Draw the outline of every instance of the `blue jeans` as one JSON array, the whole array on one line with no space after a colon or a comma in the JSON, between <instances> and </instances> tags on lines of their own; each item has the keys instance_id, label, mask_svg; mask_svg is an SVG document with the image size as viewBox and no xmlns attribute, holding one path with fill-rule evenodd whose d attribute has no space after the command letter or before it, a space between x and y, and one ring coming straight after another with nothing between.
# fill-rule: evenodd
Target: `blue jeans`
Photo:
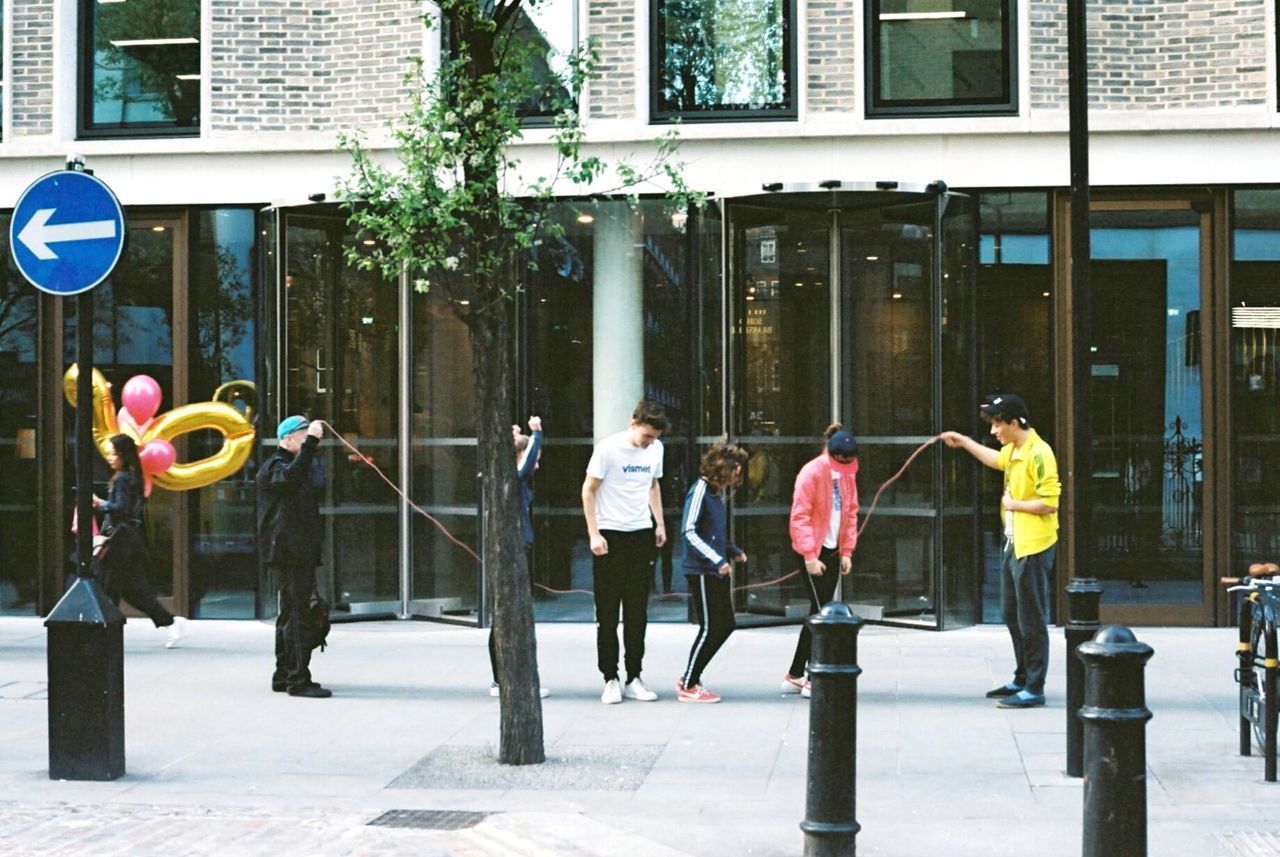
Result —
<instances>
[{"instance_id":1,"label":"blue jeans","mask_svg":"<svg viewBox=\"0 0 1280 857\"><path fill-rule=\"evenodd\" d=\"M1002 616L1012 640L1016 665L1013 683L1034 694L1043 695L1049 655L1048 616L1049 604L1049 582L1056 551L1056 544L1037 554L1031 554L1020 559L1015 557L1011 540L1007 540L1002 554L1001 573L1001 596Z\"/></svg>"}]
</instances>

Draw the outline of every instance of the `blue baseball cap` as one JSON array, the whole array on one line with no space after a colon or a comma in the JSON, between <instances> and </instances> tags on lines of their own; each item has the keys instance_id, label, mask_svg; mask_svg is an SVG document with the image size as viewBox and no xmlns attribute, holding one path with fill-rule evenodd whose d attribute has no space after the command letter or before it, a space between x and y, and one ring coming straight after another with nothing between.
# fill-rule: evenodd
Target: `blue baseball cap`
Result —
<instances>
[{"instance_id":1,"label":"blue baseball cap","mask_svg":"<svg viewBox=\"0 0 1280 857\"><path fill-rule=\"evenodd\" d=\"M855 437L848 431L841 430L833 434L828 441L827 448L829 453L834 456L849 457L855 457L858 453L858 443Z\"/></svg>"},{"instance_id":2,"label":"blue baseball cap","mask_svg":"<svg viewBox=\"0 0 1280 857\"><path fill-rule=\"evenodd\" d=\"M282 440L288 435L298 430L306 428L309 424L309 420L299 415L294 415L286 418L278 424L277 435L278 440Z\"/></svg>"}]
</instances>

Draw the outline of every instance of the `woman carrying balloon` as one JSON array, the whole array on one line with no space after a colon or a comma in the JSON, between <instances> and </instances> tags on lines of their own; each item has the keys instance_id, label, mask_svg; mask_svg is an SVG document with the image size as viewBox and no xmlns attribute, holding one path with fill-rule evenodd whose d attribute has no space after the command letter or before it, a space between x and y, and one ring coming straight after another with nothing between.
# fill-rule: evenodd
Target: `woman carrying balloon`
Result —
<instances>
[{"instance_id":1,"label":"woman carrying balloon","mask_svg":"<svg viewBox=\"0 0 1280 857\"><path fill-rule=\"evenodd\" d=\"M147 581L145 567L151 557L141 528L144 503L144 480L142 466L135 441L126 434L117 434L110 439L111 451L107 459L114 473L109 483L109 499L93 497L93 506L104 513L103 535L109 540L93 561L94 572L112 602L124 600L151 618L157 628L167 627L166 647L173 647L182 635L181 624L160 602Z\"/></svg>"}]
</instances>

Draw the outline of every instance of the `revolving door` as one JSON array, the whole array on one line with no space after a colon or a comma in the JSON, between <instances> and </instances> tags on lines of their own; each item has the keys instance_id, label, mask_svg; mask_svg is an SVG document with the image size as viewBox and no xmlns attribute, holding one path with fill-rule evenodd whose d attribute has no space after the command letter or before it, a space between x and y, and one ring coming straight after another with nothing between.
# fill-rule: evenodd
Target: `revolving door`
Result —
<instances>
[{"instance_id":1,"label":"revolving door","mask_svg":"<svg viewBox=\"0 0 1280 857\"><path fill-rule=\"evenodd\" d=\"M735 538L751 559L741 584L760 585L738 591L737 611L767 617L799 617L809 612L802 572L777 584L769 583L803 566L790 547L788 524L793 482L802 465L821 451L824 428L839 421L859 439L860 534L851 573L842 580L838 595L866 619L939 630L978 622L980 562L976 524L976 468L970 456L935 443L926 447L882 493L870 518L866 517L878 489L896 475L910 456L946 428L977 433L974 275L976 263L975 223L970 198L947 191L944 185L830 183L785 188L725 201L729 303L730 416L733 433L749 452L747 472L735 504Z\"/></svg>"}]
</instances>

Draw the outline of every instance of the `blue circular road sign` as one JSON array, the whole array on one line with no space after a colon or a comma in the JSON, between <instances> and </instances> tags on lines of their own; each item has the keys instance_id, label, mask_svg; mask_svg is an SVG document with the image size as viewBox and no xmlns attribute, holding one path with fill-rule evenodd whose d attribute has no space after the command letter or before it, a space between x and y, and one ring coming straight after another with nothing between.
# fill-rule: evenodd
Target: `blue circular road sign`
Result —
<instances>
[{"instance_id":1,"label":"blue circular road sign","mask_svg":"<svg viewBox=\"0 0 1280 857\"><path fill-rule=\"evenodd\" d=\"M24 191L13 212L10 228L10 248L19 270L35 287L52 294L66 296L78 294L96 286L112 272L122 252L125 234L123 211L114 194L102 181L84 172L65 170L42 175Z\"/></svg>"}]
</instances>

